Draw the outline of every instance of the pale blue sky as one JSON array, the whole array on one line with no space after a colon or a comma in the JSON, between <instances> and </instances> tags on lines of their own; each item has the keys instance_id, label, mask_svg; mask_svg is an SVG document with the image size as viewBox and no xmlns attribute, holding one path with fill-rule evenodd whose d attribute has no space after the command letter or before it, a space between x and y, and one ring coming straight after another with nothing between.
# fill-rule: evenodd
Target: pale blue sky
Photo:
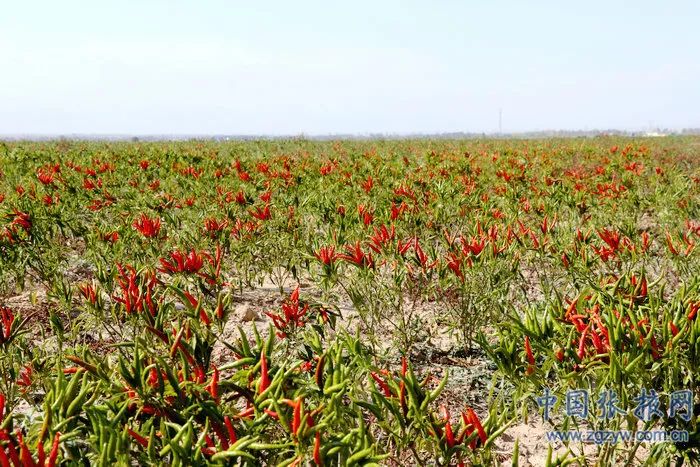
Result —
<instances>
[{"instance_id":1,"label":"pale blue sky","mask_svg":"<svg viewBox=\"0 0 700 467\"><path fill-rule=\"evenodd\" d=\"M4 1L0 15L0 134L120 133L125 134L323 134L327 133L497 131L499 107L503 109L503 131L610 128L639 129L651 125L675 128L700 126L700 1L482 1L356 1L348 2L274 1L63 1Z\"/></svg>"}]
</instances>

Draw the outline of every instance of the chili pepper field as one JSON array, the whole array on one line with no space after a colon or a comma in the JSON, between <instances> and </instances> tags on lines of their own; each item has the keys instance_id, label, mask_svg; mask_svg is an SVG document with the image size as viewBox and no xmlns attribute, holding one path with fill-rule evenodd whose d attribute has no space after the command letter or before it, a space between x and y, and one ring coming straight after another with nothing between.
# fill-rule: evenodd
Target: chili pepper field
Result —
<instances>
[{"instance_id":1,"label":"chili pepper field","mask_svg":"<svg viewBox=\"0 0 700 467\"><path fill-rule=\"evenodd\" d=\"M691 137L637 138L602 137L540 140L304 140L141 142L0 142L0 466L131 465L697 465L700 461L698 368L700 360L700 139ZM640 432L648 429L685 432L683 441L647 442L634 438L613 443L547 440L548 431ZM586 391L591 410L568 417L568 391ZM633 411L641 392L657 397L655 417ZM607 418L605 396L613 393L620 411ZM688 394L686 410L677 412L675 394Z\"/></svg>"}]
</instances>

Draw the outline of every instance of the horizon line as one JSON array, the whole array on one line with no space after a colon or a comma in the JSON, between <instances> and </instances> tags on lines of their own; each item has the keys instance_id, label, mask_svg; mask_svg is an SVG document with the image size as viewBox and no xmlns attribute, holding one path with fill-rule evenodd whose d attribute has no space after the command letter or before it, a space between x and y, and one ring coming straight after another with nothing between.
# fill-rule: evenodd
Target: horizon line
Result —
<instances>
[{"instance_id":1,"label":"horizon line","mask_svg":"<svg viewBox=\"0 0 700 467\"><path fill-rule=\"evenodd\" d=\"M700 127L691 127L675 129L657 127L649 129L628 130L612 129L580 129L576 130L560 129L501 132L494 131L490 132L451 131L439 132L365 132L309 133L304 132L279 134L273 133L191 133L86 133L77 132L65 133L16 133L0 134L0 141L36 141L69 140L121 141L125 140L174 141L193 139L232 140L255 140L304 139L317 140L340 139L402 139L453 138L457 139L496 138L517 138L539 136L548 137L615 136L700 136Z\"/></svg>"}]
</instances>

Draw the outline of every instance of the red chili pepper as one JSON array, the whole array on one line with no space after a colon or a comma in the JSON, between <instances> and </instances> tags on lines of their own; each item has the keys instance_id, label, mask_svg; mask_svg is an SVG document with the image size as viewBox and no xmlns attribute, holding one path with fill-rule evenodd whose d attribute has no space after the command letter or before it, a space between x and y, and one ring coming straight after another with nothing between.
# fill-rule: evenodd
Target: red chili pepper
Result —
<instances>
[{"instance_id":1,"label":"red chili pepper","mask_svg":"<svg viewBox=\"0 0 700 467\"><path fill-rule=\"evenodd\" d=\"M18 430L16 433L20 447L20 458L23 467L35 467L36 465L28 448L23 438L22 433Z\"/></svg>"},{"instance_id":2,"label":"red chili pepper","mask_svg":"<svg viewBox=\"0 0 700 467\"><path fill-rule=\"evenodd\" d=\"M529 336L525 336L525 348L528 362L531 366L535 364L535 359L531 348Z\"/></svg>"},{"instance_id":3,"label":"red chili pepper","mask_svg":"<svg viewBox=\"0 0 700 467\"><path fill-rule=\"evenodd\" d=\"M405 357L402 357L402 369L401 371L402 379L399 386L399 399L400 405L405 417L408 412L408 409L406 401L406 389L404 380L406 376L407 372L407 361Z\"/></svg>"},{"instance_id":4,"label":"red chili pepper","mask_svg":"<svg viewBox=\"0 0 700 467\"><path fill-rule=\"evenodd\" d=\"M387 383L375 372L371 372L370 374L371 376L379 387L381 388L383 392L385 397L390 397L392 396L391 391Z\"/></svg>"},{"instance_id":5,"label":"red chili pepper","mask_svg":"<svg viewBox=\"0 0 700 467\"><path fill-rule=\"evenodd\" d=\"M201 322L202 321L205 325L205 326L209 327L211 323L211 321L206 312L204 308L200 308L199 317Z\"/></svg>"},{"instance_id":6,"label":"red chili pepper","mask_svg":"<svg viewBox=\"0 0 700 467\"><path fill-rule=\"evenodd\" d=\"M374 185L374 181L370 175L361 185L362 189L367 193L370 193Z\"/></svg>"},{"instance_id":7,"label":"red chili pepper","mask_svg":"<svg viewBox=\"0 0 700 467\"><path fill-rule=\"evenodd\" d=\"M38 460L37 465L41 467L45 466L46 460L46 456L44 447L43 440L39 440L37 444L37 452Z\"/></svg>"},{"instance_id":8,"label":"red chili pepper","mask_svg":"<svg viewBox=\"0 0 700 467\"><path fill-rule=\"evenodd\" d=\"M580 337L579 345L577 354L580 361L582 361L585 354L586 340L586 339L589 329L587 326L583 331Z\"/></svg>"},{"instance_id":9,"label":"red chili pepper","mask_svg":"<svg viewBox=\"0 0 700 467\"><path fill-rule=\"evenodd\" d=\"M320 466L323 465L321 454L321 435L319 431L318 430L315 434L314 448L313 453L313 457L315 464Z\"/></svg>"},{"instance_id":10,"label":"red chili pepper","mask_svg":"<svg viewBox=\"0 0 700 467\"><path fill-rule=\"evenodd\" d=\"M642 277L641 281L641 285L640 296L642 297L646 297L648 294L648 284L646 278L647 277Z\"/></svg>"},{"instance_id":11,"label":"red chili pepper","mask_svg":"<svg viewBox=\"0 0 700 467\"><path fill-rule=\"evenodd\" d=\"M129 434L136 442L142 446L142 447L147 448L149 443L147 438L139 434L129 427L127 430Z\"/></svg>"},{"instance_id":12,"label":"red chili pepper","mask_svg":"<svg viewBox=\"0 0 700 467\"><path fill-rule=\"evenodd\" d=\"M192 294L186 291L185 290L184 294L187 299L192 307L192 308L196 308L198 306L199 302Z\"/></svg>"},{"instance_id":13,"label":"red chili pepper","mask_svg":"<svg viewBox=\"0 0 700 467\"><path fill-rule=\"evenodd\" d=\"M251 216L262 221L267 220L271 218L270 206L268 202L264 206L264 208L256 207L255 210L251 210L250 213Z\"/></svg>"},{"instance_id":14,"label":"red chili pepper","mask_svg":"<svg viewBox=\"0 0 700 467\"><path fill-rule=\"evenodd\" d=\"M596 317L596 323L600 333L600 337L601 339L605 344L608 349L609 347L610 340L609 337L609 332L607 328L603 323L599 316L597 314Z\"/></svg>"},{"instance_id":15,"label":"red chili pepper","mask_svg":"<svg viewBox=\"0 0 700 467\"><path fill-rule=\"evenodd\" d=\"M650 237L648 232L644 231L641 235L642 243L642 251L645 252L648 250L650 243Z\"/></svg>"},{"instance_id":16,"label":"red chili pepper","mask_svg":"<svg viewBox=\"0 0 700 467\"><path fill-rule=\"evenodd\" d=\"M254 413L254 407L249 407L234 417L237 418L247 418L251 417Z\"/></svg>"},{"instance_id":17,"label":"red chili pepper","mask_svg":"<svg viewBox=\"0 0 700 467\"><path fill-rule=\"evenodd\" d=\"M230 417L228 415L224 417L224 422L228 432L229 441L230 443L234 443L238 440L237 439L236 433L232 424Z\"/></svg>"},{"instance_id":18,"label":"red chili pepper","mask_svg":"<svg viewBox=\"0 0 700 467\"><path fill-rule=\"evenodd\" d=\"M568 318L571 314L573 314L576 309L578 300L579 300L579 297L576 297L569 305L566 312L565 316Z\"/></svg>"},{"instance_id":19,"label":"red chili pepper","mask_svg":"<svg viewBox=\"0 0 700 467\"><path fill-rule=\"evenodd\" d=\"M79 290L84 298L94 305L97 300L97 295L96 291L92 285L93 284L84 284L79 286Z\"/></svg>"},{"instance_id":20,"label":"red chili pepper","mask_svg":"<svg viewBox=\"0 0 700 467\"><path fill-rule=\"evenodd\" d=\"M451 252L446 258L448 267L455 275L461 279L465 279L464 278L461 268L462 264L462 259L455 254Z\"/></svg>"},{"instance_id":21,"label":"red chili pepper","mask_svg":"<svg viewBox=\"0 0 700 467\"><path fill-rule=\"evenodd\" d=\"M15 318L13 312L9 308L5 307L0 307L0 318L2 321L2 334L0 337L0 341L4 342L10 339L11 335L11 328Z\"/></svg>"},{"instance_id":22,"label":"red chili pepper","mask_svg":"<svg viewBox=\"0 0 700 467\"><path fill-rule=\"evenodd\" d=\"M205 371L201 365L196 365L193 369L193 376L192 380L198 383L199 384L203 384L206 379Z\"/></svg>"},{"instance_id":23,"label":"red chili pepper","mask_svg":"<svg viewBox=\"0 0 700 467\"><path fill-rule=\"evenodd\" d=\"M7 447L10 459L11 459L12 463L15 467L18 467L23 465L17 452L14 441L9 435L6 430L0 430L0 439L7 441Z\"/></svg>"},{"instance_id":24,"label":"red chili pepper","mask_svg":"<svg viewBox=\"0 0 700 467\"><path fill-rule=\"evenodd\" d=\"M402 256L404 256L410 248L413 243L413 240L414 239L410 238L405 241L405 243L400 240L398 240L397 245L397 249L398 253Z\"/></svg>"},{"instance_id":25,"label":"red chili pepper","mask_svg":"<svg viewBox=\"0 0 700 467\"><path fill-rule=\"evenodd\" d=\"M337 258L345 260L355 265L360 268L374 268L375 263L371 253L367 253L363 252L359 240L354 244L346 245L345 248L346 253L337 255Z\"/></svg>"},{"instance_id":26,"label":"red chili pepper","mask_svg":"<svg viewBox=\"0 0 700 467\"><path fill-rule=\"evenodd\" d=\"M528 365L526 372L527 376L533 373L535 369L535 359L531 348L529 336L525 336L525 348Z\"/></svg>"},{"instance_id":27,"label":"red chili pepper","mask_svg":"<svg viewBox=\"0 0 700 467\"><path fill-rule=\"evenodd\" d=\"M293 414L292 431L295 436L298 436L298 432L300 428L301 422L302 412L303 398L299 398L295 402Z\"/></svg>"},{"instance_id":28,"label":"red chili pepper","mask_svg":"<svg viewBox=\"0 0 700 467\"><path fill-rule=\"evenodd\" d=\"M335 251L335 247L332 245L328 246L324 246L319 249L315 254L315 256L323 265L327 266L331 266L338 257L338 255Z\"/></svg>"},{"instance_id":29,"label":"red chili pepper","mask_svg":"<svg viewBox=\"0 0 700 467\"><path fill-rule=\"evenodd\" d=\"M563 263L564 267L568 269L570 265L570 262L568 257L566 253L563 253L561 257L562 265Z\"/></svg>"},{"instance_id":30,"label":"red chili pepper","mask_svg":"<svg viewBox=\"0 0 700 467\"><path fill-rule=\"evenodd\" d=\"M0 466L3 467L10 467L10 461L6 454L4 449L0 449Z\"/></svg>"},{"instance_id":31,"label":"red chili pepper","mask_svg":"<svg viewBox=\"0 0 700 467\"><path fill-rule=\"evenodd\" d=\"M141 233L144 237L148 238L155 237L159 234L161 226L161 220L158 218L153 219L149 218L145 213L142 213L140 217L133 222L133 227Z\"/></svg>"},{"instance_id":32,"label":"red chili pepper","mask_svg":"<svg viewBox=\"0 0 700 467\"><path fill-rule=\"evenodd\" d=\"M476 428L480 440L483 447L487 443L488 438L484 429L478 417L472 408L468 407L466 410L466 417L469 422Z\"/></svg>"},{"instance_id":33,"label":"red chili pepper","mask_svg":"<svg viewBox=\"0 0 700 467\"><path fill-rule=\"evenodd\" d=\"M445 435L448 446L449 447L451 448L455 446L456 442L452 429L451 424L452 423L448 420L446 423L445 428Z\"/></svg>"},{"instance_id":34,"label":"red chili pepper","mask_svg":"<svg viewBox=\"0 0 700 467\"><path fill-rule=\"evenodd\" d=\"M674 337L678 334L679 330L677 326L671 321L669 324L671 332Z\"/></svg>"},{"instance_id":35,"label":"red chili pepper","mask_svg":"<svg viewBox=\"0 0 700 467\"><path fill-rule=\"evenodd\" d=\"M217 367L213 365L213 371L212 380L208 388L208 390L212 397L218 402L219 398L218 391L219 371Z\"/></svg>"},{"instance_id":36,"label":"red chili pepper","mask_svg":"<svg viewBox=\"0 0 700 467\"><path fill-rule=\"evenodd\" d=\"M590 334L597 353L600 354L605 353L605 350L602 343L600 337L593 330Z\"/></svg>"},{"instance_id":37,"label":"red chili pepper","mask_svg":"<svg viewBox=\"0 0 700 467\"><path fill-rule=\"evenodd\" d=\"M666 233L666 239L668 247L670 251L673 255L678 255L678 251L673 244L671 236L667 231Z\"/></svg>"},{"instance_id":38,"label":"red chili pepper","mask_svg":"<svg viewBox=\"0 0 700 467\"><path fill-rule=\"evenodd\" d=\"M454 447L457 443L452 429L449 412L446 406L444 404L440 406L440 412L442 417L445 422L445 436L448 447L450 448Z\"/></svg>"},{"instance_id":39,"label":"red chili pepper","mask_svg":"<svg viewBox=\"0 0 700 467\"><path fill-rule=\"evenodd\" d=\"M216 317L221 320L222 319L224 318L224 310L223 303L220 299L217 304L217 309L216 307L215 313Z\"/></svg>"},{"instance_id":40,"label":"red chili pepper","mask_svg":"<svg viewBox=\"0 0 700 467\"><path fill-rule=\"evenodd\" d=\"M211 427L215 434L220 441L221 447L224 450L228 450L229 446L228 438L221 425L215 418L211 418Z\"/></svg>"},{"instance_id":41,"label":"red chili pepper","mask_svg":"<svg viewBox=\"0 0 700 467\"><path fill-rule=\"evenodd\" d=\"M654 336L652 335L650 340L652 357L655 361L656 360L661 357L660 356L661 347L657 342Z\"/></svg>"},{"instance_id":42,"label":"red chili pepper","mask_svg":"<svg viewBox=\"0 0 700 467\"><path fill-rule=\"evenodd\" d=\"M164 410L158 408L152 405L148 404L144 404L143 408L141 410L144 414L161 416L165 413Z\"/></svg>"},{"instance_id":43,"label":"red chili pepper","mask_svg":"<svg viewBox=\"0 0 700 467\"><path fill-rule=\"evenodd\" d=\"M155 386L158 382L158 373L157 369L154 367L152 368L151 368L149 372L149 376L147 382L151 387L155 387Z\"/></svg>"},{"instance_id":44,"label":"red chili pepper","mask_svg":"<svg viewBox=\"0 0 700 467\"><path fill-rule=\"evenodd\" d=\"M556 353L556 357L559 362L563 362L564 356L564 352L563 348L559 348Z\"/></svg>"},{"instance_id":45,"label":"red chili pepper","mask_svg":"<svg viewBox=\"0 0 700 467\"><path fill-rule=\"evenodd\" d=\"M270 385L270 382L266 357L264 351L261 354L261 373L259 391L261 393L265 391Z\"/></svg>"}]
</instances>

